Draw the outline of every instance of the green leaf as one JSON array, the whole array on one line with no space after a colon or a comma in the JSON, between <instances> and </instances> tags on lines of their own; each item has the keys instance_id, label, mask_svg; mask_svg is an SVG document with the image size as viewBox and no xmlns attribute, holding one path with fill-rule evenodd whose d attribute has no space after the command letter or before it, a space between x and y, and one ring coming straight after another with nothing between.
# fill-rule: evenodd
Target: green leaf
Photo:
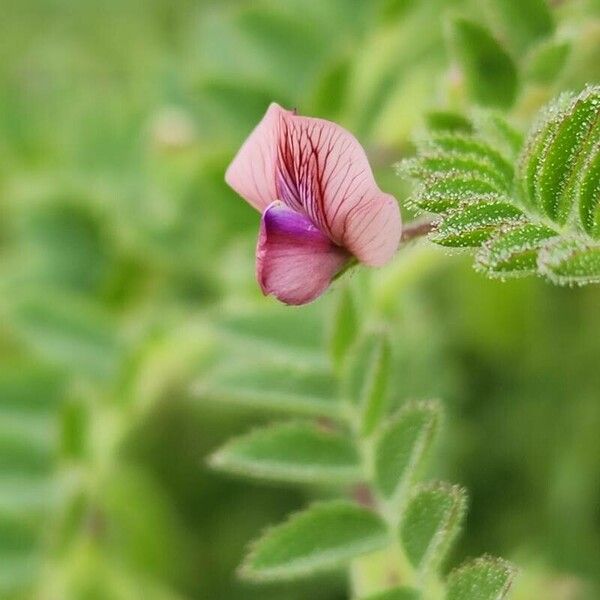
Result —
<instances>
[{"instance_id":1,"label":"green leaf","mask_svg":"<svg viewBox=\"0 0 600 600\"><path fill-rule=\"evenodd\" d=\"M428 130L432 131L456 133L460 132L467 134L471 133L473 130L473 126L470 120L464 116L458 113L447 111L431 111L425 114L425 120Z\"/></svg>"},{"instance_id":2,"label":"green leaf","mask_svg":"<svg viewBox=\"0 0 600 600\"><path fill-rule=\"evenodd\" d=\"M61 430L60 437L61 447L60 449L63 456L70 459L83 459L86 448L86 441L88 434L88 425L90 417L88 407L79 399L72 399L64 404L61 416Z\"/></svg>"},{"instance_id":3,"label":"green leaf","mask_svg":"<svg viewBox=\"0 0 600 600\"><path fill-rule=\"evenodd\" d=\"M117 336L116 324L109 314L99 309L97 304L87 302L69 295L44 293L39 296L23 298L16 308L14 316L19 333L32 349L51 363L91 378L106 379L114 375L120 361L122 348Z\"/></svg>"},{"instance_id":4,"label":"green leaf","mask_svg":"<svg viewBox=\"0 0 600 600\"><path fill-rule=\"evenodd\" d=\"M0 415L13 414L36 416L52 416L62 402L65 382L64 377L54 369L42 366L30 361L4 361L0 367Z\"/></svg>"},{"instance_id":5,"label":"green leaf","mask_svg":"<svg viewBox=\"0 0 600 600\"><path fill-rule=\"evenodd\" d=\"M339 292L338 297L331 320L332 324L329 342L330 352L333 363L339 370L347 353L356 337L359 326L359 322L354 300L351 291L348 286L344 286Z\"/></svg>"},{"instance_id":6,"label":"green leaf","mask_svg":"<svg viewBox=\"0 0 600 600\"><path fill-rule=\"evenodd\" d=\"M409 404L402 408L396 417L388 423L377 440L375 446L375 482L379 493L386 499L401 499L414 479L416 473L422 465L427 453L430 448L441 419L441 406L436 402L430 401Z\"/></svg>"},{"instance_id":7,"label":"green leaf","mask_svg":"<svg viewBox=\"0 0 600 600\"><path fill-rule=\"evenodd\" d=\"M571 49L571 44L566 41L549 39L534 47L532 51L528 56L526 62L526 79L542 84L549 84L553 82L564 68Z\"/></svg>"},{"instance_id":8,"label":"green leaf","mask_svg":"<svg viewBox=\"0 0 600 600\"><path fill-rule=\"evenodd\" d=\"M322 324L322 316L318 305L308 305L300 311L290 311L287 306L270 305L268 309L256 311L246 311L227 315L217 322L217 332L225 351L236 356L247 357L262 361L263 359L297 367L323 369L323 365L327 365L327 358L323 352L324 334Z\"/></svg>"},{"instance_id":9,"label":"green leaf","mask_svg":"<svg viewBox=\"0 0 600 600\"><path fill-rule=\"evenodd\" d=\"M106 281L111 267L111 239L107 234L107 228L103 218L92 209L93 203L89 198L64 198L59 195L25 213L22 228L22 247L29 256L30 276L38 283L52 287L65 288L84 293L98 292Z\"/></svg>"},{"instance_id":10,"label":"green leaf","mask_svg":"<svg viewBox=\"0 0 600 600\"><path fill-rule=\"evenodd\" d=\"M398 587L396 588L390 589L364 598L364 600L420 600L421 598L419 591L412 588L404 587Z\"/></svg>"},{"instance_id":11,"label":"green leaf","mask_svg":"<svg viewBox=\"0 0 600 600\"><path fill-rule=\"evenodd\" d=\"M600 87L592 88L583 91L559 117L559 122L552 136L544 147L535 182L539 202L545 213L554 221L563 224L569 217L574 199L574 187L577 183L577 175L582 166L593 142L600 139Z\"/></svg>"},{"instance_id":12,"label":"green leaf","mask_svg":"<svg viewBox=\"0 0 600 600\"><path fill-rule=\"evenodd\" d=\"M437 175L425 181L423 185L417 189L412 202L419 208L429 212L442 213L458 207L462 204L498 199L499 195L493 182L476 174L454 174Z\"/></svg>"},{"instance_id":13,"label":"green leaf","mask_svg":"<svg viewBox=\"0 0 600 600\"><path fill-rule=\"evenodd\" d=\"M232 363L214 372L206 379L195 386L194 394L201 398L251 408L303 415L326 416L339 419L343 412L343 404L337 400L336 383L332 376L326 373L300 369L295 369L281 365Z\"/></svg>"},{"instance_id":14,"label":"green leaf","mask_svg":"<svg viewBox=\"0 0 600 600\"><path fill-rule=\"evenodd\" d=\"M521 52L536 41L551 35L554 30L554 24L551 12L545 0L498 0L486 0L491 13L491 20L502 32L505 38L510 41L511 45L516 51Z\"/></svg>"},{"instance_id":15,"label":"green leaf","mask_svg":"<svg viewBox=\"0 0 600 600\"><path fill-rule=\"evenodd\" d=\"M342 382L342 397L358 410L360 421L360 430L365 435L370 434L376 426L385 412L390 371L390 348L387 336L383 333L369 333L357 344L348 360Z\"/></svg>"},{"instance_id":16,"label":"green leaf","mask_svg":"<svg viewBox=\"0 0 600 600\"><path fill-rule=\"evenodd\" d=\"M291 517L288 521L269 530L255 542L241 569L241 573L245 578L257 580L271 580L290 579L341 566L357 556L380 549L389 543L386 525L376 514L366 509L345 501L333 501L315 505Z\"/></svg>"},{"instance_id":17,"label":"green leaf","mask_svg":"<svg viewBox=\"0 0 600 600\"><path fill-rule=\"evenodd\" d=\"M513 125L502 115L495 111L489 111L485 110L476 114L476 128L481 138L497 152L511 161L511 173L513 172L512 167L512 163L522 148L524 139L521 131Z\"/></svg>"},{"instance_id":18,"label":"green leaf","mask_svg":"<svg viewBox=\"0 0 600 600\"><path fill-rule=\"evenodd\" d=\"M128 564L133 572L144 571L165 579L178 571L178 560L187 550L184 531L173 504L163 489L144 468L114 465L105 479L101 488L97 493L100 515L117 535L106 536L103 545L105 556L113 558L118 557L124 564ZM83 516L85 521L87 510Z\"/></svg>"},{"instance_id":19,"label":"green leaf","mask_svg":"<svg viewBox=\"0 0 600 600\"><path fill-rule=\"evenodd\" d=\"M600 239L600 140L589 154L587 159L580 172L577 191L577 201L579 208L581 222L583 227L588 234L597 239Z\"/></svg>"},{"instance_id":20,"label":"green leaf","mask_svg":"<svg viewBox=\"0 0 600 600\"><path fill-rule=\"evenodd\" d=\"M482 557L469 562L457 569L451 572L448 578L446 600L502 600L506 598L516 573L516 569L508 562L500 559L489 557Z\"/></svg>"},{"instance_id":21,"label":"green leaf","mask_svg":"<svg viewBox=\"0 0 600 600\"><path fill-rule=\"evenodd\" d=\"M476 268L493 277L515 277L533 274L537 273L538 251L550 239L556 236L556 232L546 226L529 223L515 225L506 229L500 229L490 240L483 244L476 256Z\"/></svg>"},{"instance_id":22,"label":"green leaf","mask_svg":"<svg viewBox=\"0 0 600 600\"><path fill-rule=\"evenodd\" d=\"M484 180L489 181L494 187L494 191L501 193L509 191L511 180L506 178L504 174L496 169L494 164L483 155L452 152L423 152L418 158L405 162L404 168L410 176L421 179L434 176L465 175L472 175L480 177Z\"/></svg>"},{"instance_id":23,"label":"green leaf","mask_svg":"<svg viewBox=\"0 0 600 600\"><path fill-rule=\"evenodd\" d=\"M504 202L485 202L468 206L458 209L443 220L429 237L432 241L443 246L460 247L477 247L490 238L499 227L508 224L523 221L524 217L522 211L508 203L508 199Z\"/></svg>"},{"instance_id":24,"label":"green leaf","mask_svg":"<svg viewBox=\"0 0 600 600\"><path fill-rule=\"evenodd\" d=\"M456 59L463 73L467 90L474 100L481 105L502 108L510 108L516 98L518 83L517 69L511 57L501 45L486 28L474 22L464 18L458 18L452 24L452 44Z\"/></svg>"},{"instance_id":25,"label":"green leaf","mask_svg":"<svg viewBox=\"0 0 600 600\"><path fill-rule=\"evenodd\" d=\"M552 104L541 112L529 133L518 160L518 183L520 187L521 199L524 204L537 212L541 212L538 201L536 180L538 171L543 164L544 153L558 126L557 121L554 117L559 109L557 104Z\"/></svg>"},{"instance_id":26,"label":"green leaf","mask_svg":"<svg viewBox=\"0 0 600 600\"><path fill-rule=\"evenodd\" d=\"M210 465L221 470L247 476L282 481L328 484L344 484L359 481L361 476L360 459L352 440L340 433L326 430L316 425L305 423L288 423L262 428L228 442L210 458Z\"/></svg>"},{"instance_id":27,"label":"green leaf","mask_svg":"<svg viewBox=\"0 0 600 600\"><path fill-rule=\"evenodd\" d=\"M400 538L407 556L414 568L422 572L438 568L460 528L466 507L466 493L462 488L442 483L419 486L410 498L404 513L400 527Z\"/></svg>"},{"instance_id":28,"label":"green leaf","mask_svg":"<svg viewBox=\"0 0 600 600\"><path fill-rule=\"evenodd\" d=\"M557 285L584 285L594 283L600 283L600 244L593 244L583 240L558 238L540 251L538 259L538 266L540 273Z\"/></svg>"},{"instance_id":29,"label":"green leaf","mask_svg":"<svg viewBox=\"0 0 600 600\"><path fill-rule=\"evenodd\" d=\"M493 167L496 177L501 177L502 185L510 184L514 177L514 172L512 164L493 146L474 135L469 135L458 133L439 133L435 132L422 143L423 151L427 151L431 148L451 154L465 155L470 156L478 156L489 165Z\"/></svg>"}]
</instances>

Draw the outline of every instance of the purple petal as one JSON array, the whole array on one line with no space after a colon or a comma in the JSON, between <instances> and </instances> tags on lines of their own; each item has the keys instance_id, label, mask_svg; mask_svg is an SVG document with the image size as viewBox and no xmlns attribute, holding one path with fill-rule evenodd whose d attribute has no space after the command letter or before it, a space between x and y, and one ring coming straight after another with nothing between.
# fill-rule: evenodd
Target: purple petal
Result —
<instances>
[{"instance_id":1,"label":"purple petal","mask_svg":"<svg viewBox=\"0 0 600 600\"><path fill-rule=\"evenodd\" d=\"M291 209L279 201L274 201L263 213L256 253L256 267L257 279L265 295L272 295L286 304L297 305L305 304L315 299L325 291L332 279L349 260L350 256L346 251L332 243L329 239L319 228L315 227L307 216Z\"/></svg>"},{"instance_id":2,"label":"purple petal","mask_svg":"<svg viewBox=\"0 0 600 600\"><path fill-rule=\"evenodd\" d=\"M360 261L371 266L381 266L390 260L398 246L401 233L401 220L398 205L392 196L381 191L375 181L364 150L354 136L337 124L322 119L300 116L273 103L269 107L264 117L242 146L226 173L226 182L260 212L277 198L292 209L305 215L336 244L345 248Z\"/></svg>"}]
</instances>

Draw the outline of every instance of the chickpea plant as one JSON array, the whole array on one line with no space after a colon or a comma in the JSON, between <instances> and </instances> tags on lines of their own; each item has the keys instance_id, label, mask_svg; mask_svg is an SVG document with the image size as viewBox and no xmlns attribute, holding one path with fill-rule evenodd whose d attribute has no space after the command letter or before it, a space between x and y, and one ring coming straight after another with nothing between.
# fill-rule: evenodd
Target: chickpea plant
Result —
<instances>
[{"instance_id":1,"label":"chickpea plant","mask_svg":"<svg viewBox=\"0 0 600 600\"><path fill-rule=\"evenodd\" d=\"M448 41L463 102L453 102L427 115L425 129L416 142L416 156L399 162L397 173L415 184L405 208L426 218L403 228L394 199L377 187L362 147L351 134L332 122L306 117L273 103L228 168L226 182L262 214L256 258L258 283L264 293L294 306L311 302L356 264L372 267L388 263L402 243L423 236L445 248L474 250L476 270L499 279L536 275L561 286L600 283L600 87L591 83L579 91L559 93L525 125L514 126L511 113L527 83L551 86L566 64L570 42L556 35L552 13L542 0L528 0L517 5L510 0L491 0L486 3L498 32L462 16L448 21ZM243 578L258 582L296 579L343 567L349 571L351 598L368 600L501 600L508 597L517 569L510 562L488 556L472 559L447 574L444 562L462 525L467 506L467 492L459 486L423 478L442 422L442 404L432 400L389 403L390 397L402 397L401 390L390 389L391 349L386 332L366 328L349 290L341 286L330 338L329 357L335 384L317 394L302 391L314 384L309 373L292 382L284 374L251 372L216 382L207 395L293 415L294 419L262 427L226 443L209 458L213 468L240 476L337 490L337 498L319 501L264 532L251 545L238 572ZM249 383L270 379L276 387L253 390Z\"/></svg>"}]
</instances>

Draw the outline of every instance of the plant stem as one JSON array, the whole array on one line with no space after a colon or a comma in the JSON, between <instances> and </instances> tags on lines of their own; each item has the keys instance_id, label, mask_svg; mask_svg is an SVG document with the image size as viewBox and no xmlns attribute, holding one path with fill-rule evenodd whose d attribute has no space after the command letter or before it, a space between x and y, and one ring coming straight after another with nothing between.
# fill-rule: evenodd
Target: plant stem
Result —
<instances>
[{"instance_id":1,"label":"plant stem","mask_svg":"<svg viewBox=\"0 0 600 600\"><path fill-rule=\"evenodd\" d=\"M431 232L434 229L435 225L434 221L430 218L424 218L415 220L405 225L403 228L401 239L401 243L407 243L413 240L424 236Z\"/></svg>"}]
</instances>

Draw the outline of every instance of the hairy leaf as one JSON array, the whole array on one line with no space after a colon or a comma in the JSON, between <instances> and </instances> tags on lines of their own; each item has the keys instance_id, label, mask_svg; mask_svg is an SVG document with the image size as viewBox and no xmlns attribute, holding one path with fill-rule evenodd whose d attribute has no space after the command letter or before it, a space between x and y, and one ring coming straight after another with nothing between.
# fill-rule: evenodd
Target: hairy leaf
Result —
<instances>
[{"instance_id":1,"label":"hairy leaf","mask_svg":"<svg viewBox=\"0 0 600 600\"><path fill-rule=\"evenodd\" d=\"M581 223L586 232L596 239L600 239L600 140L598 140L582 166L577 189L577 200L579 207Z\"/></svg>"},{"instance_id":2,"label":"hairy leaf","mask_svg":"<svg viewBox=\"0 0 600 600\"><path fill-rule=\"evenodd\" d=\"M481 105L502 108L509 108L513 103L516 97L518 82L517 69L511 57L502 46L484 26L464 18L459 18L452 23L452 33L453 49L458 63L462 71L467 89L475 101Z\"/></svg>"},{"instance_id":3,"label":"hairy leaf","mask_svg":"<svg viewBox=\"0 0 600 600\"><path fill-rule=\"evenodd\" d=\"M345 501L334 501L315 505L291 517L288 521L269 530L255 542L241 569L241 574L247 578L257 580L267 580L290 579L341 566L353 558L384 547L389 541L385 524L374 512Z\"/></svg>"},{"instance_id":4,"label":"hairy leaf","mask_svg":"<svg viewBox=\"0 0 600 600\"><path fill-rule=\"evenodd\" d=\"M446 600L502 600L507 597L508 592L516 574L516 569L509 563L500 559L489 557L482 557L469 562L450 573L447 583L447 591Z\"/></svg>"},{"instance_id":5,"label":"hairy leaf","mask_svg":"<svg viewBox=\"0 0 600 600\"><path fill-rule=\"evenodd\" d=\"M342 396L358 409L360 417L360 429L363 434L367 435L372 432L385 412L387 396L390 365L390 349L386 334L380 333L370 333L364 337L354 349L348 361L342 383Z\"/></svg>"},{"instance_id":6,"label":"hairy leaf","mask_svg":"<svg viewBox=\"0 0 600 600\"><path fill-rule=\"evenodd\" d=\"M558 126L557 121L548 119L548 115L554 115L553 109L547 108L540 116L537 123L529 134L521 152L518 163L518 183L521 193L521 199L527 207L541 213L538 200L536 179L538 171L543 164L544 153Z\"/></svg>"},{"instance_id":7,"label":"hairy leaf","mask_svg":"<svg viewBox=\"0 0 600 600\"><path fill-rule=\"evenodd\" d=\"M513 161L521 150L524 140L522 132L508 121L505 116L496 111L491 111L487 110L476 113L475 121L477 130L482 139L495 150Z\"/></svg>"},{"instance_id":8,"label":"hairy leaf","mask_svg":"<svg viewBox=\"0 0 600 600\"><path fill-rule=\"evenodd\" d=\"M490 240L483 244L476 256L476 267L491 277L515 277L533 274L537 273L538 253L541 247L549 240L557 235L555 231L543 225L537 225L529 223L519 223L506 229L500 229Z\"/></svg>"},{"instance_id":9,"label":"hairy leaf","mask_svg":"<svg viewBox=\"0 0 600 600\"><path fill-rule=\"evenodd\" d=\"M494 174L494 178L500 178L502 182L503 187L511 183L514 176L514 172L512 164L496 149L485 141L474 135L467 135L459 133L440 133L434 132L431 136L425 140L422 144L424 151L428 151L430 147L452 155L454 154L472 156L478 156L489 165L493 166Z\"/></svg>"},{"instance_id":10,"label":"hairy leaf","mask_svg":"<svg viewBox=\"0 0 600 600\"><path fill-rule=\"evenodd\" d=\"M429 178L416 192L413 201L417 207L428 212L443 213L456 208L463 204L498 199L499 195L493 182L476 174L453 174L439 175Z\"/></svg>"},{"instance_id":11,"label":"hairy leaf","mask_svg":"<svg viewBox=\"0 0 600 600\"><path fill-rule=\"evenodd\" d=\"M397 416L386 425L376 442L375 449L375 482L379 493L386 499L400 499L406 492L416 473L421 466L438 428L441 416L441 407L435 402L420 402L410 404L401 409Z\"/></svg>"},{"instance_id":12,"label":"hairy leaf","mask_svg":"<svg viewBox=\"0 0 600 600\"><path fill-rule=\"evenodd\" d=\"M511 223L522 222L524 218L523 212L514 206L507 199L503 202L485 202L468 206L463 209L458 209L442 220L430 237L434 242L444 246L459 247L477 247L490 238L499 227Z\"/></svg>"},{"instance_id":13,"label":"hairy leaf","mask_svg":"<svg viewBox=\"0 0 600 600\"><path fill-rule=\"evenodd\" d=\"M548 140L544 149L535 182L540 204L546 214L554 221L563 224L569 216L574 199L573 188L576 184L578 173L582 166L592 141L600 136L600 88L589 88L580 94L560 117L553 136Z\"/></svg>"},{"instance_id":14,"label":"hairy leaf","mask_svg":"<svg viewBox=\"0 0 600 600\"><path fill-rule=\"evenodd\" d=\"M436 153L423 153L416 160L405 162L405 169L410 176L417 178L454 175L475 174L493 185L496 192L500 193L508 191L510 182L503 173L498 171L493 163L484 155L471 154L459 152L441 152Z\"/></svg>"},{"instance_id":15,"label":"hairy leaf","mask_svg":"<svg viewBox=\"0 0 600 600\"><path fill-rule=\"evenodd\" d=\"M400 528L400 537L405 551L412 565L421 572L434 569L439 566L460 528L466 507L466 492L458 486L440 483L424 485L416 489L409 501L404 513Z\"/></svg>"},{"instance_id":16,"label":"hairy leaf","mask_svg":"<svg viewBox=\"0 0 600 600\"><path fill-rule=\"evenodd\" d=\"M582 285L592 283L600 283L600 244L594 244L578 239L564 239L558 238L543 248L539 253L538 266L540 273L556 284L563 285Z\"/></svg>"},{"instance_id":17,"label":"hairy leaf","mask_svg":"<svg viewBox=\"0 0 600 600\"><path fill-rule=\"evenodd\" d=\"M599 282L596 240L600 238L600 86L588 86L579 94L562 94L540 111L525 140L501 115L490 111L476 111L472 121L474 128L471 133L434 130L417 144L418 157L403 161L398 170L416 180L417 185L411 202L418 208L440 215L428 237L436 244L453 247L479 247L475 267L490 276L501 278L540 274L559 284L585 284Z\"/></svg>"},{"instance_id":18,"label":"hairy leaf","mask_svg":"<svg viewBox=\"0 0 600 600\"><path fill-rule=\"evenodd\" d=\"M211 456L210 463L215 468L237 474L274 480L328 484L337 484L357 481L361 478L360 460L356 449L351 440L342 434L325 430L315 425L307 423L287 423L259 429L230 441Z\"/></svg>"}]
</instances>

